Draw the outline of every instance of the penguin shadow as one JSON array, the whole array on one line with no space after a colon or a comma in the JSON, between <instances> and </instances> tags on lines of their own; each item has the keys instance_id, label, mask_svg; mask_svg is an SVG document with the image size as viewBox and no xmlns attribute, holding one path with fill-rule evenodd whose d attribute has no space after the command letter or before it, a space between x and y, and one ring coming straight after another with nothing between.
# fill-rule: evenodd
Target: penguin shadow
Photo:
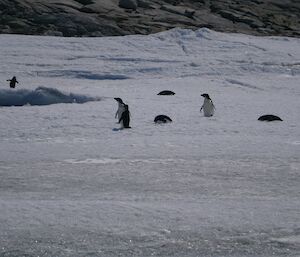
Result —
<instances>
[{"instance_id":1,"label":"penguin shadow","mask_svg":"<svg viewBox=\"0 0 300 257\"><path fill-rule=\"evenodd\" d=\"M132 128L130 127L126 128L113 128L112 131L116 132L130 129Z\"/></svg>"},{"instance_id":2,"label":"penguin shadow","mask_svg":"<svg viewBox=\"0 0 300 257\"><path fill-rule=\"evenodd\" d=\"M124 129L122 128L113 128L112 131L116 132L121 131Z\"/></svg>"},{"instance_id":3,"label":"penguin shadow","mask_svg":"<svg viewBox=\"0 0 300 257\"><path fill-rule=\"evenodd\" d=\"M205 120L205 122L213 122L218 121L217 117L210 117L200 116L200 120L199 121Z\"/></svg>"}]
</instances>

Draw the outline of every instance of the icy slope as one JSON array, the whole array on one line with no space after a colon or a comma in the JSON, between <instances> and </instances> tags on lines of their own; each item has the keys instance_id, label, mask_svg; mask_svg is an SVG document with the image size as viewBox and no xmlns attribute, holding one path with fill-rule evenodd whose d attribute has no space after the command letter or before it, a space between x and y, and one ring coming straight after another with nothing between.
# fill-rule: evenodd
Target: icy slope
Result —
<instances>
[{"instance_id":1,"label":"icy slope","mask_svg":"<svg viewBox=\"0 0 300 257\"><path fill-rule=\"evenodd\" d=\"M0 255L9 256L237 256L299 256L300 213L299 149L300 145L299 114L300 39L270 37L266 38L234 34L223 34L204 29L193 31L177 29L155 35L106 38L61 38L0 35L0 100L9 92L13 95L22 90L33 92L40 86L57 90L65 95L78 95L92 97L101 101L89 101L83 104L69 104L63 103L40 106L1 107L0 139ZM119 126L114 118L118 103L112 97L121 97L129 106L132 116L131 130L115 131ZM203 101L201 93L209 93L216 107L215 117L205 118L199 111ZM269 113L280 116L284 122L265 123L257 121L258 116ZM166 114L174 120L171 124L158 125L152 121L157 114ZM19 82L16 90L9 89L6 80L15 75ZM165 89L175 91L175 96L158 96L157 93Z\"/></svg>"}]
</instances>

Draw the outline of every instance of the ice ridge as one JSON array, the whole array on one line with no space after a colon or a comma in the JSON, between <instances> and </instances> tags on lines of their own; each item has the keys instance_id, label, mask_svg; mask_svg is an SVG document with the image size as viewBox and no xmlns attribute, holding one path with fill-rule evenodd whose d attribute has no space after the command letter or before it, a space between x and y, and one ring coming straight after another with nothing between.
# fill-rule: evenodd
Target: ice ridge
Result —
<instances>
[{"instance_id":1,"label":"ice ridge","mask_svg":"<svg viewBox=\"0 0 300 257\"><path fill-rule=\"evenodd\" d=\"M22 89L16 90L4 89L0 89L0 106L13 106L36 105L46 105L62 103L85 103L91 101L98 101L101 99L98 97L93 97L84 95L69 93L64 93L54 88L43 87L39 87L34 90Z\"/></svg>"}]
</instances>

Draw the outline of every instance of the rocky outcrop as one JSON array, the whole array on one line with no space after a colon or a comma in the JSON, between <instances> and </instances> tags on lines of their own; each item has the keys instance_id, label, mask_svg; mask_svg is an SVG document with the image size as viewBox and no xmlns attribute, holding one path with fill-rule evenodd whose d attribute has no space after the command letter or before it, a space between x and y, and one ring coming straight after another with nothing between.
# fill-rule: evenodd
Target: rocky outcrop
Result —
<instances>
[{"instance_id":1,"label":"rocky outcrop","mask_svg":"<svg viewBox=\"0 0 300 257\"><path fill-rule=\"evenodd\" d=\"M283 5L282 0L270 0L266 1L258 0L241 1L237 0L145 0L26 0L0 0L0 33L8 33L31 34L61 36L106 36L153 33L176 27L196 29L202 27L207 27L218 31L237 32L259 35L279 35L300 37L300 0L286 0Z\"/></svg>"},{"instance_id":2,"label":"rocky outcrop","mask_svg":"<svg viewBox=\"0 0 300 257\"><path fill-rule=\"evenodd\" d=\"M122 8L126 9L135 10L137 9L138 5L136 0L120 0L119 2L119 6Z\"/></svg>"}]
</instances>

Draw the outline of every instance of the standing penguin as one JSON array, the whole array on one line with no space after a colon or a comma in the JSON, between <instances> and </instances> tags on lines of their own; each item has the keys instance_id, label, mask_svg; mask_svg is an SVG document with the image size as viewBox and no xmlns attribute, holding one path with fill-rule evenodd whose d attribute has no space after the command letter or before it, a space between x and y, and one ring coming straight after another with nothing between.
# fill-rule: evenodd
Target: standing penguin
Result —
<instances>
[{"instance_id":1,"label":"standing penguin","mask_svg":"<svg viewBox=\"0 0 300 257\"><path fill-rule=\"evenodd\" d=\"M122 114L120 120L119 118L119 123L123 122L122 123L122 127L125 128L132 128L129 126L130 120L130 113L128 107L129 106L125 104L124 107L125 109Z\"/></svg>"},{"instance_id":2,"label":"standing penguin","mask_svg":"<svg viewBox=\"0 0 300 257\"><path fill-rule=\"evenodd\" d=\"M115 119L116 118L119 120L121 118L122 114L125 110L124 105L125 105L121 98L114 98L118 103L118 109L115 115Z\"/></svg>"},{"instance_id":3,"label":"standing penguin","mask_svg":"<svg viewBox=\"0 0 300 257\"><path fill-rule=\"evenodd\" d=\"M10 88L15 88L17 82L18 83L19 83L16 78L14 75L13 78L9 80L6 80L10 82Z\"/></svg>"},{"instance_id":4,"label":"standing penguin","mask_svg":"<svg viewBox=\"0 0 300 257\"><path fill-rule=\"evenodd\" d=\"M203 108L204 116L206 117L210 117L214 115L215 106L214 105L208 94L203 94L200 96L204 97L204 102L200 110L200 112L201 112Z\"/></svg>"}]
</instances>

